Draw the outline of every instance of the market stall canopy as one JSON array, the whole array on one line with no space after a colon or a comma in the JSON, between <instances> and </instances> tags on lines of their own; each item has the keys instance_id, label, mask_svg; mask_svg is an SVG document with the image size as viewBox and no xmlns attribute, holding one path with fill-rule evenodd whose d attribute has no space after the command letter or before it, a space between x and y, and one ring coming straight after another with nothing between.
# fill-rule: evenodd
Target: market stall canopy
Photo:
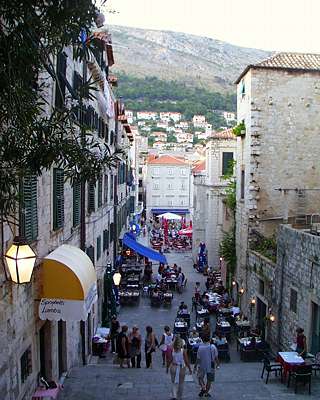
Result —
<instances>
[{"instance_id":1,"label":"market stall canopy","mask_svg":"<svg viewBox=\"0 0 320 400\"><path fill-rule=\"evenodd\" d=\"M151 211L152 213L157 215L169 212L180 215L190 214L190 210L188 209L183 209L161 208L152 208Z\"/></svg>"},{"instance_id":2,"label":"market stall canopy","mask_svg":"<svg viewBox=\"0 0 320 400\"><path fill-rule=\"evenodd\" d=\"M182 217L176 214L168 212L166 212L166 213L158 215L157 217L166 219L171 220L181 220L182 218Z\"/></svg>"},{"instance_id":3,"label":"market stall canopy","mask_svg":"<svg viewBox=\"0 0 320 400\"><path fill-rule=\"evenodd\" d=\"M88 314L92 306L97 300L97 279L94 267L90 259L83 251L76 247L69 245L62 245L56 249L44 258L42 265L42 296L39 307L39 313L40 319L74 321L86 320Z\"/></svg>"},{"instance_id":4,"label":"market stall canopy","mask_svg":"<svg viewBox=\"0 0 320 400\"><path fill-rule=\"evenodd\" d=\"M128 233L126 233L123 238L123 244L135 251L137 253L155 261L158 261L164 264L167 264L167 260L165 256L156 251L137 242L134 238L132 234Z\"/></svg>"}]
</instances>

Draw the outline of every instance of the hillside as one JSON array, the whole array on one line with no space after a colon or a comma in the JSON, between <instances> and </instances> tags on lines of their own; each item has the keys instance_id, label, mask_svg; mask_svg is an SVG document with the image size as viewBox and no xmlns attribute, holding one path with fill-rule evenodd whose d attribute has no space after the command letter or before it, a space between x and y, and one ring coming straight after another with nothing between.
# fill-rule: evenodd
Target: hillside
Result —
<instances>
[{"instance_id":1,"label":"hillside","mask_svg":"<svg viewBox=\"0 0 320 400\"><path fill-rule=\"evenodd\" d=\"M194 114L202 114L206 116L206 120L213 125L215 129L225 125L225 122L219 113L214 113L213 110L217 110L236 111L236 94L221 93L188 86L182 82L161 80L156 77L149 77L139 78L121 73L118 76L119 85L116 91L117 95L122 97L126 103L126 108L134 111L145 110L155 111L159 112L164 111L174 111L181 112L187 120L191 120Z\"/></svg>"},{"instance_id":2,"label":"hillside","mask_svg":"<svg viewBox=\"0 0 320 400\"><path fill-rule=\"evenodd\" d=\"M189 85L216 91L234 93L235 88L233 83L246 65L268 57L270 53L260 50L252 49L235 46L227 43L209 38L176 32L148 30L111 25L110 30L112 37L116 63L112 70L140 78L149 77L157 77L162 80L170 81L174 80Z\"/></svg>"}]
</instances>

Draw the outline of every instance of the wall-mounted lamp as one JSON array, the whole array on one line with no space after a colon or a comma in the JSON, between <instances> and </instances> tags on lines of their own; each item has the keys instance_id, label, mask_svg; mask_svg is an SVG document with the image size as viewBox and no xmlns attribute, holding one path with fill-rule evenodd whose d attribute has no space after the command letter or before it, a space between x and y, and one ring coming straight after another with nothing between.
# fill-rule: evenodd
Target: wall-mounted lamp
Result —
<instances>
[{"instance_id":1,"label":"wall-mounted lamp","mask_svg":"<svg viewBox=\"0 0 320 400\"><path fill-rule=\"evenodd\" d=\"M232 282L232 286L236 286L236 282L233 280Z\"/></svg>"},{"instance_id":2,"label":"wall-mounted lamp","mask_svg":"<svg viewBox=\"0 0 320 400\"><path fill-rule=\"evenodd\" d=\"M252 298L250 302L250 305L253 306L256 304L256 299L254 298Z\"/></svg>"},{"instance_id":3,"label":"wall-mounted lamp","mask_svg":"<svg viewBox=\"0 0 320 400\"><path fill-rule=\"evenodd\" d=\"M240 288L239 291L240 295L243 295L245 291L244 288Z\"/></svg>"},{"instance_id":4,"label":"wall-mounted lamp","mask_svg":"<svg viewBox=\"0 0 320 400\"><path fill-rule=\"evenodd\" d=\"M116 272L113 276L113 281L115 286L119 286L119 285L121 281L121 274L118 272Z\"/></svg>"},{"instance_id":5,"label":"wall-mounted lamp","mask_svg":"<svg viewBox=\"0 0 320 400\"><path fill-rule=\"evenodd\" d=\"M12 244L6 253L4 257L6 261L10 275L10 279L14 282L19 284L28 283L30 282L34 266L36 259L36 255L29 245L27 243L24 238L20 237L15 237Z\"/></svg>"},{"instance_id":6,"label":"wall-mounted lamp","mask_svg":"<svg viewBox=\"0 0 320 400\"><path fill-rule=\"evenodd\" d=\"M275 320L275 316L272 314L270 315L269 316L269 320L272 322L276 321Z\"/></svg>"}]
</instances>

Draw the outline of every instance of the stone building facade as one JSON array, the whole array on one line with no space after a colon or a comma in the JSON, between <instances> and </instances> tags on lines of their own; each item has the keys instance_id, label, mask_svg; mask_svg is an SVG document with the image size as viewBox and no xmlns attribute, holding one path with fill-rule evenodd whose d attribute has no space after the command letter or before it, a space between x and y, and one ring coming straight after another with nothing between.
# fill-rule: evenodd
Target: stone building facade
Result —
<instances>
[{"instance_id":1,"label":"stone building facade","mask_svg":"<svg viewBox=\"0 0 320 400\"><path fill-rule=\"evenodd\" d=\"M228 232L233 227L233 215L224 202L225 198L226 188L229 182L222 177L227 174L229 167L231 161L236 162L236 138L230 129L222 132L217 132L211 135L206 147L206 160L203 166L201 164L193 169L194 179L194 207L193 230L193 256L195 260L200 242L205 242L208 252L208 265L217 269L220 263L219 246L224 233Z\"/></svg>"},{"instance_id":2,"label":"stone building facade","mask_svg":"<svg viewBox=\"0 0 320 400\"><path fill-rule=\"evenodd\" d=\"M248 251L248 262L247 267L249 272L248 285L249 310L248 315L252 325L259 325L262 329L267 340L275 352L280 350L287 351L292 350L296 334L296 327L303 327L307 340L308 351L314 354L320 351L320 251L320 236L307 229L297 229L289 225L280 225L278 232L277 247L277 262L275 263L253 251ZM274 321L270 320L270 315L274 316Z\"/></svg>"},{"instance_id":3,"label":"stone building facade","mask_svg":"<svg viewBox=\"0 0 320 400\"><path fill-rule=\"evenodd\" d=\"M3 267L0 271L0 395L2 400L15 400L30 399L38 381L39 374L45 375L47 379L56 381L73 366L88 362L92 352L92 337L100 324L103 298L103 281L106 263L115 259L119 232L128 223L128 203L131 191L127 180L130 168L130 158L125 152L116 169L106 171L104 176L94 185L86 184L85 245L86 251L94 266L97 279L98 300L93 304L85 321L44 321L39 318L39 303L41 298L43 271L42 264L44 257L63 244L68 244L80 248L79 193L65 180L61 169L53 168L49 171L44 171L40 177L32 177L32 219L30 215L30 206L23 208L20 217L20 227L38 257L31 282L23 285L18 285L6 280ZM92 128L93 135L103 143L107 144L112 152L119 147L127 148L131 142L130 127L118 120L119 106L106 80L110 96L109 100L114 108L113 115L105 116L98 101L89 102L86 106L90 106L101 124ZM75 72L81 72L83 67L73 60L71 48L65 48L63 56L66 60L65 78L71 83ZM4 224L3 231L4 242L1 251L4 255L12 243L12 238L20 233L17 226ZM47 102L48 112L51 112L56 98L56 84L46 75L48 85ZM55 205L59 196L60 206L59 211ZM57 182L58 175L60 184L58 189ZM65 102L69 102L67 92Z\"/></svg>"},{"instance_id":4,"label":"stone building facade","mask_svg":"<svg viewBox=\"0 0 320 400\"><path fill-rule=\"evenodd\" d=\"M320 140L318 132L320 125L320 115L318 111L320 104L320 55L281 53L257 64L248 66L237 80L237 108L238 122L245 122L245 129L242 136L237 138L237 207L236 218L237 268L237 285L244 288L245 308L248 303L247 289L248 285L247 266L248 250L254 242L256 236L270 237L275 234L278 225L288 221L300 226L306 226L310 221L312 214L319 213L320 200L319 189L320 161L318 155Z\"/></svg>"},{"instance_id":5,"label":"stone building facade","mask_svg":"<svg viewBox=\"0 0 320 400\"><path fill-rule=\"evenodd\" d=\"M146 196L146 215L152 217L153 214L161 214L168 211L186 216L192 215L193 201L191 194L191 170L190 165L183 157L176 157L171 155L163 154L164 155L149 156L147 163Z\"/></svg>"}]
</instances>

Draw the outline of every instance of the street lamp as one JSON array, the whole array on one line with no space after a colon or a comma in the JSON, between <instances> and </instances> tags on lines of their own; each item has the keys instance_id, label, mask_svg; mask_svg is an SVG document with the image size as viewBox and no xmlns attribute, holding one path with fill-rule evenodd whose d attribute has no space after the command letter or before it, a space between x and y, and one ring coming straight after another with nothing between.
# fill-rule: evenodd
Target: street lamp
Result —
<instances>
[{"instance_id":1,"label":"street lamp","mask_svg":"<svg viewBox=\"0 0 320 400\"><path fill-rule=\"evenodd\" d=\"M12 244L5 255L5 259L7 264L10 275L12 281L19 284L28 283L30 282L36 258L36 256L34 252L24 239L21 237L15 237Z\"/></svg>"}]
</instances>

